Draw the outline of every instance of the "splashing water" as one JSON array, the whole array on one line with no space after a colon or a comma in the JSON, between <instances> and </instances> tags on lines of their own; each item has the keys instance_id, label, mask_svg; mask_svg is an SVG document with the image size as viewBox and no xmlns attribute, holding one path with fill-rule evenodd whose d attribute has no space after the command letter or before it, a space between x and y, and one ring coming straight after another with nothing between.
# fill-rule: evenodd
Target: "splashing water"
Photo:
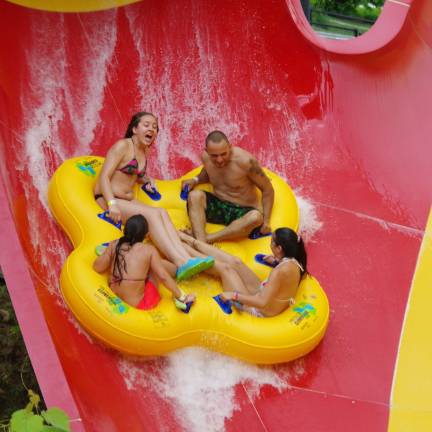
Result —
<instances>
[{"instance_id":1,"label":"splashing water","mask_svg":"<svg viewBox=\"0 0 432 432\"><path fill-rule=\"evenodd\" d=\"M68 130L72 132L68 139L75 139L73 150L75 154L87 154L90 150L90 144L94 137L94 129L99 120L99 112L102 106L108 65L113 53L116 38L115 13L111 12L100 17L96 25L90 20L86 29L86 38L93 40L87 47L83 46L83 52L80 58L80 83L82 91L77 92L68 71L67 50L64 19L63 15L43 14L38 21L30 23L33 43L26 51L27 64L29 65L29 81L27 91L22 92L21 103L24 115L23 122L24 149L23 164L17 168L30 176L32 182L22 182L27 204L27 218L31 221L29 235L33 248L40 257L41 268L45 269L48 289L55 293L58 277L58 269L66 257L64 237L53 228L47 201L47 190L53 167L71 155L62 142L61 124L68 120ZM94 47L97 40L98 50ZM55 45L51 44L53 40L57 41ZM50 234L46 235L50 227Z\"/></svg>"},{"instance_id":2,"label":"splashing water","mask_svg":"<svg viewBox=\"0 0 432 432\"><path fill-rule=\"evenodd\" d=\"M296 198L299 206L300 214L300 219L299 232L302 236L306 242L312 240L315 233L322 228L322 222L318 218L315 207L310 201L305 198L301 196L299 191L295 191Z\"/></svg>"},{"instance_id":3,"label":"splashing water","mask_svg":"<svg viewBox=\"0 0 432 432\"><path fill-rule=\"evenodd\" d=\"M225 419L229 419L238 407L235 401L235 385L251 383L249 391L251 397L259 396L259 389L264 385L270 385L281 391L288 386L286 372L283 380L272 367L260 367L244 363L238 360L200 348L186 348L170 354L166 359L166 363L162 374L147 374L148 370L145 365L133 363L126 359L121 359L119 367L124 377L129 389L152 386L157 391L176 406L176 412L182 413L178 420L186 431L203 431L216 432L223 431Z\"/></svg>"},{"instance_id":4,"label":"splashing water","mask_svg":"<svg viewBox=\"0 0 432 432\"><path fill-rule=\"evenodd\" d=\"M86 34L91 41L86 52L81 55L80 76L81 91L77 92L67 69L67 50L63 19L48 15L42 15L41 22L32 22L32 39L35 43L26 53L30 77L30 91L24 92L21 103L23 107L33 107L29 109L22 109L25 113L24 124L25 161L29 161L24 168L28 171L39 194L39 200L48 211L46 195L51 170L49 164L53 162L40 150L47 146L57 164L70 156L62 145L62 137L59 131L59 124L67 118L70 118L69 128L73 129L77 142L73 148L75 154L85 154L90 151L90 144L94 137L94 129L100 120L99 112L102 107L108 65L113 54L116 37L114 21L115 15L103 14L105 22L99 18L96 26L90 22L86 29L91 35ZM57 40L57 44L53 46L51 40ZM98 40L98 50L93 46Z\"/></svg>"}]
</instances>

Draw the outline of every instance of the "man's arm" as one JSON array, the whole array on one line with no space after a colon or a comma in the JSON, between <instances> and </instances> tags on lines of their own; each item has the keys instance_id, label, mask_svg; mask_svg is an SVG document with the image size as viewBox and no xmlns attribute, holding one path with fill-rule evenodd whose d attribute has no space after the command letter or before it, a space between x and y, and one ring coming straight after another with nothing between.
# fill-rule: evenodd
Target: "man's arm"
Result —
<instances>
[{"instance_id":1,"label":"man's arm","mask_svg":"<svg viewBox=\"0 0 432 432\"><path fill-rule=\"evenodd\" d=\"M266 234L271 232L270 219L274 201L274 190L270 180L264 172L262 168L256 159L250 156L248 164L248 170L247 174L249 179L261 190L262 194L263 220L263 224L260 230L262 234Z\"/></svg>"},{"instance_id":2,"label":"man's arm","mask_svg":"<svg viewBox=\"0 0 432 432\"><path fill-rule=\"evenodd\" d=\"M183 190L185 186L189 186L189 190L192 190L196 185L209 182L209 177L205 168L203 167L200 172L197 176L191 179L187 179L182 181L181 188Z\"/></svg>"}]
</instances>

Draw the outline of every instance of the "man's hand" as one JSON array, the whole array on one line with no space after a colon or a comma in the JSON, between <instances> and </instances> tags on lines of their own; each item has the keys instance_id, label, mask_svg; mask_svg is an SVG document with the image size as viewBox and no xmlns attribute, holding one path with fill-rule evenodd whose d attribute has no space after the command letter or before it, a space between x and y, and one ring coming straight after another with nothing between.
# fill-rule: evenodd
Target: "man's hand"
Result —
<instances>
[{"instance_id":1,"label":"man's hand","mask_svg":"<svg viewBox=\"0 0 432 432\"><path fill-rule=\"evenodd\" d=\"M181 186L181 190L184 190L185 187L188 186L188 191L190 191L195 187L197 183L196 178L191 178L193 179L187 179L182 181Z\"/></svg>"},{"instance_id":2,"label":"man's hand","mask_svg":"<svg viewBox=\"0 0 432 432\"><path fill-rule=\"evenodd\" d=\"M267 234L271 233L271 228L270 224L264 222L260 228L260 233L264 235Z\"/></svg>"}]
</instances>

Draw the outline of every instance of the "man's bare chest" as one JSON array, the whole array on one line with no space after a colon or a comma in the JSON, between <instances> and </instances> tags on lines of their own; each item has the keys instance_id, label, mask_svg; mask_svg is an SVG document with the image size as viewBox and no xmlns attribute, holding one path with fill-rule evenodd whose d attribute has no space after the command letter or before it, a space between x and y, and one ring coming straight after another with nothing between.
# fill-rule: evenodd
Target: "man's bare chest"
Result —
<instances>
[{"instance_id":1,"label":"man's bare chest","mask_svg":"<svg viewBox=\"0 0 432 432\"><path fill-rule=\"evenodd\" d=\"M226 187L232 189L241 189L245 187L249 186L250 182L245 172L239 169L228 169L224 170L218 169L220 170L213 170L207 171L209 176L210 182L214 187Z\"/></svg>"}]
</instances>

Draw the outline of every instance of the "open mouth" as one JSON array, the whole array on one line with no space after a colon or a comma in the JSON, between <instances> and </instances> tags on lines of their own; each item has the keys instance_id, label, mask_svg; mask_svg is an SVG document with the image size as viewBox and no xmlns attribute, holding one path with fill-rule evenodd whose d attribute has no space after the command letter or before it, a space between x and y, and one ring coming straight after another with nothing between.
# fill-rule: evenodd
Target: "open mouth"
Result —
<instances>
[{"instance_id":1,"label":"open mouth","mask_svg":"<svg viewBox=\"0 0 432 432\"><path fill-rule=\"evenodd\" d=\"M148 133L146 133L144 137L146 142L152 142L153 140L154 134L150 132Z\"/></svg>"}]
</instances>

